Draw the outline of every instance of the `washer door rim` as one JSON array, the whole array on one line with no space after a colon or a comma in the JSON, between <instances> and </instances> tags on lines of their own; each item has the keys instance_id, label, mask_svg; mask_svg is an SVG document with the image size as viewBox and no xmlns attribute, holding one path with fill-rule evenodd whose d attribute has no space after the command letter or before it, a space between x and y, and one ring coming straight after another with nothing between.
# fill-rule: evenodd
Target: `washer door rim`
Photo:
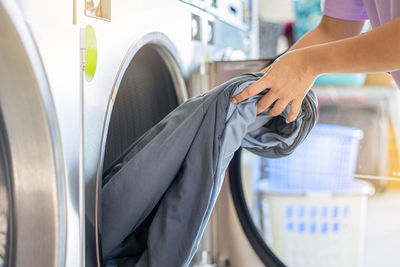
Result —
<instances>
[{"instance_id":1,"label":"washer door rim","mask_svg":"<svg viewBox=\"0 0 400 267\"><path fill-rule=\"evenodd\" d=\"M10 0L0 0L0 34L2 38L0 45L0 58L2 59L0 67L0 115L2 122L1 128L7 152L11 195L13 225L10 227L12 236L11 266L64 266L65 260L66 217L65 180L64 163L61 141L56 113L44 67L34 40L17 3Z\"/></svg>"}]
</instances>

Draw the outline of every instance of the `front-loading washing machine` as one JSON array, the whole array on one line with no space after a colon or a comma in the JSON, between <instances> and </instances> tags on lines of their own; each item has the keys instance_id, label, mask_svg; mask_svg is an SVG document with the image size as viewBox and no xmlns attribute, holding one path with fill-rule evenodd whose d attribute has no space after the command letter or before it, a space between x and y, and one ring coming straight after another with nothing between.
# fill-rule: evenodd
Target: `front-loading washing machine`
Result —
<instances>
[{"instance_id":1,"label":"front-loading washing machine","mask_svg":"<svg viewBox=\"0 0 400 267\"><path fill-rule=\"evenodd\" d=\"M1 144L2 149L0 181L1 213L0 222L6 220L7 224L0 224L0 254L9 266L98 266L102 265L101 244L101 189L102 177L127 150L137 138L188 97L197 94L209 78L215 76L216 70L208 71L206 62L224 59L247 59L254 53L250 20L249 1L160 1L61 0L21 1L1 0L1 46ZM197 88L191 74L199 65L201 81ZM236 63L221 72L245 70ZM6 237L7 243L1 242Z\"/></svg>"},{"instance_id":2,"label":"front-loading washing machine","mask_svg":"<svg viewBox=\"0 0 400 267\"><path fill-rule=\"evenodd\" d=\"M188 97L187 86L190 75L200 64L204 66L205 62L223 56L227 57L228 47L233 51L240 51L244 54L250 54L250 37L243 25L248 25L248 18L245 7L241 2L233 3L223 2L217 6L208 6L203 2L168 1L134 1L130 2L118 1L109 2L105 1L89 2L77 1L76 23L82 29L84 50L95 50L96 59L85 57L85 70L83 82L83 142L85 189L85 262L88 267L98 265L102 262L101 239L101 192L102 178L129 149L135 140ZM223 15L230 11L230 16Z\"/></svg>"}]
</instances>

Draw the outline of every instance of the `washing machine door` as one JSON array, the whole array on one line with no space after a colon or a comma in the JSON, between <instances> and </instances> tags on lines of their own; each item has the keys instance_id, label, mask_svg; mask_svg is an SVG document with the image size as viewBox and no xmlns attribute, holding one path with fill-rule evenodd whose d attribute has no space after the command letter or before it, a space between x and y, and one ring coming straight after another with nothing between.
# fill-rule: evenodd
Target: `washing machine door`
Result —
<instances>
[{"instance_id":1,"label":"washing machine door","mask_svg":"<svg viewBox=\"0 0 400 267\"><path fill-rule=\"evenodd\" d=\"M44 69L34 42L18 8L15 1L1 0L0 5L0 159L0 266L64 266L64 247L65 225L63 179L63 160L55 113Z\"/></svg>"}]
</instances>

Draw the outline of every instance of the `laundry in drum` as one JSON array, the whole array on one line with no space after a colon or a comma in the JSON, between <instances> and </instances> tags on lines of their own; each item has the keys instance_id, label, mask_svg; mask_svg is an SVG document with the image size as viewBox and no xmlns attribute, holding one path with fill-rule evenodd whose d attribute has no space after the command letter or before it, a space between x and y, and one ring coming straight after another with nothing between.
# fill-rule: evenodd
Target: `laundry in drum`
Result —
<instances>
[{"instance_id":1,"label":"laundry in drum","mask_svg":"<svg viewBox=\"0 0 400 267\"><path fill-rule=\"evenodd\" d=\"M171 112L160 122L142 136L104 178L102 192L102 248L106 266L163 266L168 267L187 266L193 257L221 187L225 171L236 150L242 147L260 156L272 158L282 157L290 154L306 137L317 121L317 101L314 93L310 91L303 100L302 108L295 122L287 124L284 117L288 115L288 108L280 116L272 117L265 111L257 115L257 101L262 97L262 93L238 104L231 103L231 97L262 77L263 73L248 73L236 77L220 85L203 95L191 98Z\"/></svg>"}]
</instances>

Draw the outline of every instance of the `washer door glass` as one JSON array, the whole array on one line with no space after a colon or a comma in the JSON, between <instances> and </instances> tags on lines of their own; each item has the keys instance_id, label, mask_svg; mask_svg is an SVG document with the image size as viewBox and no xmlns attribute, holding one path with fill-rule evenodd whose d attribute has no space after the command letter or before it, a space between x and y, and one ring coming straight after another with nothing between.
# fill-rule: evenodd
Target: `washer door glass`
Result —
<instances>
[{"instance_id":1,"label":"washer door glass","mask_svg":"<svg viewBox=\"0 0 400 267\"><path fill-rule=\"evenodd\" d=\"M400 266L400 261L395 252L400 245L400 183L399 152L398 110L400 95L399 91L392 87L377 88L371 87L352 88L314 87L319 99L319 122L307 138L292 155L279 159L264 159L244 150L237 153L230 166L230 179L232 194L244 231L258 254L267 266L279 266L283 264L291 267L314 266L367 266Z\"/></svg>"}]
</instances>

